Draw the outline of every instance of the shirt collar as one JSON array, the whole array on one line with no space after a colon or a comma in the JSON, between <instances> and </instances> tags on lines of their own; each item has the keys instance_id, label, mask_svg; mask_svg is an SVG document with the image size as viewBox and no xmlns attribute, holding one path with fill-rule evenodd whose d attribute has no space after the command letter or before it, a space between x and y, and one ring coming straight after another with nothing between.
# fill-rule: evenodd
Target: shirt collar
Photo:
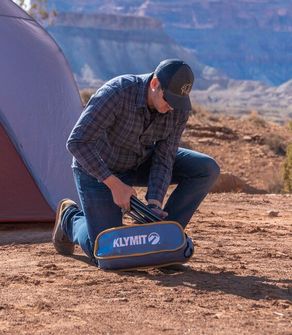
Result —
<instances>
[{"instance_id":1,"label":"shirt collar","mask_svg":"<svg viewBox=\"0 0 292 335\"><path fill-rule=\"evenodd\" d=\"M148 91L149 85L154 73L150 73L146 74L143 74L139 76L141 80L137 96L137 108L147 108Z\"/></svg>"}]
</instances>

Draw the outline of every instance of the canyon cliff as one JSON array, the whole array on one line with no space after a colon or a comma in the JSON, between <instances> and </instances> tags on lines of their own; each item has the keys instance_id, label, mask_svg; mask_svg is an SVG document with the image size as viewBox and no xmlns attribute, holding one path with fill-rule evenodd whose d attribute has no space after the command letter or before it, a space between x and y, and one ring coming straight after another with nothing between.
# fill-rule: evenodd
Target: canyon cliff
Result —
<instances>
[{"instance_id":1,"label":"canyon cliff","mask_svg":"<svg viewBox=\"0 0 292 335\"><path fill-rule=\"evenodd\" d=\"M239 0L235 1L221 0L183 0L179 1L159 0L92 0L84 1L50 0L51 7L59 11L71 11L90 14L94 13L129 14L143 17L148 16L156 19L161 22L166 33L184 47L193 50L201 62L222 71L232 79L245 80L259 80L269 85L280 85L292 78L292 4L290 0Z\"/></svg>"},{"instance_id":2,"label":"canyon cliff","mask_svg":"<svg viewBox=\"0 0 292 335\"><path fill-rule=\"evenodd\" d=\"M196 88L204 89L215 83L219 85L226 85L228 78L218 71L200 63L192 52L180 46L165 33L160 22L152 18L127 15L68 13L58 13L53 24L46 28L61 47L67 57L74 74L80 87L93 87L99 82L124 73L145 73L153 71L159 62L166 58L180 58L185 60L192 68L196 75Z\"/></svg>"}]
</instances>

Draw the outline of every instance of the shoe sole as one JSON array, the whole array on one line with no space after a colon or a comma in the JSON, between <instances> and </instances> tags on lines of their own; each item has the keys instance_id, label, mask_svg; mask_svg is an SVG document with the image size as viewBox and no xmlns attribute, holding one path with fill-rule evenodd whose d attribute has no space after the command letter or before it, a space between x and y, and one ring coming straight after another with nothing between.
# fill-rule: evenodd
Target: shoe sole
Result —
<instances>
[{"instance_id":1,"label":"shoe sole","mask_svg":"<svg viewBox=\"0 0 292 335\"><path fill-rule=\"evenodd\" d=\"M69 200L70 199L65 199L61 201L60 201L57 208L56 214L56 218L53 231L52 234L52 239L54 243L54 237L57 229L61 220L61 214L62 206L65 201Z\"/></svg>"},{"instance_id":2,"label":"shoe sole","mask_svg":"<svg viewBox=\"0 0 292 335\"><path fill-rule=\"evenodd\" d=\"M73 201L67 198L59 202L56 213L56 218L53 231L52 234L52 241L56 250L60 253L65 255L69 255L73 254L74 250L74 243L72 248L69 247L71 247L69 244L67 248L62 248L56 244L55 240L57 230L59 227L61 223L61 214L64 207L63 208L63 204L67 201L72 201L72 205L75 204ZM65 250L69 248L72 249L72 252L68 250L68 251ZM63 243L66 245L66 242Z\"/></svg>"}]
</instances>

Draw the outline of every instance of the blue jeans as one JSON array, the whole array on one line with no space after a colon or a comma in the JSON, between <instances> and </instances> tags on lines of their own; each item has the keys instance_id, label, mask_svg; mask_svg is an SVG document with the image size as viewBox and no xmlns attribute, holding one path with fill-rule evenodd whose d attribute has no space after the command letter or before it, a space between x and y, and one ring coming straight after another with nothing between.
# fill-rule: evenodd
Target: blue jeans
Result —
<instances>
[{"instance_id":1,"label":"blue jeans","mask_svg":"<svg viewBox=\"0 0 292 335\"><path fill-rule=\"evenodd\" d=\"M80 169L74 168L73 173L82 208L82 210L71 208L65 213L63 220L63 228L70 240L74 243L80 245L84 252L93 260L93 248L96 237L99 233L108 228L117 227L122 225L122 215L121 210L118 206L114 204L110 189L104 184L100 182ZM204 154L186 149L179 148L177 152L173 168L172 179L171 184L177 184L177 186L170 196L164 208L168 215L167 220L177 221L185 228L193 214L207 194L219 175L220 171L219 167L214 159ZM132 186L147 186L150 167L151 167L151 158L136 170L115 175L125 183Z\"/></svg>"}]
</instances>

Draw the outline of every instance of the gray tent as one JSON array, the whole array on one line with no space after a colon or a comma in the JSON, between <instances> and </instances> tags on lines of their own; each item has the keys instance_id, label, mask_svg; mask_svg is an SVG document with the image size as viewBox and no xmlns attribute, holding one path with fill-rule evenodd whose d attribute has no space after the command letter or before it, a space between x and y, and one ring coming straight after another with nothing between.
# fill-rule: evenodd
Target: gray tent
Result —
<instances>
[{"instance_id":1,"label":"gray tent","mask_svg":"<svg viewBox=\"0 0 292 335\"><path fill-rule=\"evenodd\" d=\"M1 45L0 60L0 153L1 157L0 172L0 222L9 221L49 221L53 219L55 209L60 198L69 197L77 200L71 169L71 155L66 151L65 142L82 109L80 98L74 79L62 52L56 43L41 26L20 8L10 0L0 0L0 41Z\"/></svg>"}]
</instances>

